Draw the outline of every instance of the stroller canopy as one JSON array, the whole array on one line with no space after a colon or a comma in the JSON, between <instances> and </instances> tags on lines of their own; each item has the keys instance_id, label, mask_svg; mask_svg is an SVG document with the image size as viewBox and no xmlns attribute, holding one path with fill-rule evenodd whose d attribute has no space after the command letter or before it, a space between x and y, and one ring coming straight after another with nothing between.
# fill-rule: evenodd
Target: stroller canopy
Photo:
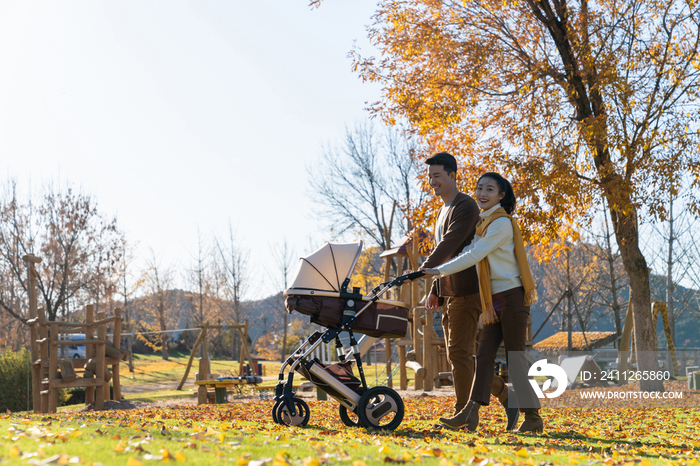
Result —
<instances>
[{"instance_id":1,"label":"stroller canopy","mask_svg":"<svg viewBox=\"0 0 700 466\"><path fill-rule=\"evenodd\" d=\"M319 249L308 256L300 259L299 267L289 289L308 289L339 292L345 279L350 277L362 250L362 240L354 243L326 243Z\"/></svg>"}]
</instances>

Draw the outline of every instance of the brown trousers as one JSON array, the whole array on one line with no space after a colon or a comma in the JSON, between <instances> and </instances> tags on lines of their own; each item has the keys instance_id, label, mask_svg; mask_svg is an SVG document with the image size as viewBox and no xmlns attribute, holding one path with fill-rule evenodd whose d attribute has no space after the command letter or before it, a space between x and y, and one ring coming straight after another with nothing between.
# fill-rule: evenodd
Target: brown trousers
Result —
<instances>
[{"instance_id":1,"label":"brown trousers","mask_svg":"<svg viewBox=\"0 0 700 466\"><path fill-rule=\"evenodd\" d=\"M524 290L521 286L510 290L493 295L493 305L500 318L499 322L484 325L477 354L477 371L473 389L471 399L483 405L488 405L490 400L490 393L494 371L494 364L497 352L502 342L505 346L509 377L513 384L518 404L523 411L541 408L539 401L528 381L528 365L524 357L528 320L530 311L529 307L524 306ZM516 352L511 358L509 352Z\"/></svg>"},{"instance_id":2,"label":"brown trousers","mask_svg":"<svg viewBox=\"0 0 700 466\"><path fill-rule=\"evenodd\" d=\"M461 297L450 297L446 299L442 314L442 325L446 345L447 359L451 366L456 397L455 408L455 413L459 412L469 401L474 380L476 361L475 355L476 337L478 329L478 320L481 313L481 303L479 293ZM493 363L492 361L491 374L491 385L490 392L503 403L508 395L508 388L501 377L493 375Z\"/></svg>"}]
</instances>

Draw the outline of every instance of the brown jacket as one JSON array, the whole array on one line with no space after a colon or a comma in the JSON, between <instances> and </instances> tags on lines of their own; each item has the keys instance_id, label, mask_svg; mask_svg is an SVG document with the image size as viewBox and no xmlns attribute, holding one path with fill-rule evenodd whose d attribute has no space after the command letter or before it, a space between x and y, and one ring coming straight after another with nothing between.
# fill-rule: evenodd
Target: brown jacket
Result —
<instances>
[{"instance_id":1,"label":"brown jacket","mask_svg":"<svg viewBox=\"0 0 700 466\"><path fill-rule=\"evenodd\" d=\"M476 202L471 196L459 192L448 209L442 228L442 240L435 247L429 256L421 266L423 268L434 268L457 256L473 239L478 221L480 211ZM478 293L479 289L476 267L472 267L454 274L434 280L430 292L441 298L452 296L465 296Z\"/></svg>"}]
</instances>

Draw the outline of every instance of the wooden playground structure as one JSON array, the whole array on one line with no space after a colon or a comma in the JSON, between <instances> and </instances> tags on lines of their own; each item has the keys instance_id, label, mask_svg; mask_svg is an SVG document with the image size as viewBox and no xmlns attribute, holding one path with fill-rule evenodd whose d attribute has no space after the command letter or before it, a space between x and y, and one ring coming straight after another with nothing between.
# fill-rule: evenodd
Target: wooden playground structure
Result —
<instances>
[{"instance_id":1,"label":"wooden playground structure","mask_svg":"<svg viewBox=\"0 0 700 466\"><path fill-rule=\"evenodd\" d=\"M431 282L427 280L417 280L413 282L406 282L400 288L393 290L396 295L391 298L410 304L409 321L410 328L408 337L393 341L398 349L399 361L399 388L405 391L408 387L408 370L413 370L415 390L432 391L434 387L439 387L446 378L451 369L447 359L444 339L439 337L433 328L432 313L419 303L423 297L428 293ZM418 242L409 237L402 239L399 245L384 252L379 256L385 259L384 276L385 281L389 280L391 260L396 257L397 265L397 275L401 275L404 270L404 259L407 259L408 269L417 270L420 264L420 252ZM391 363L392 348L390 339L386 339L385 343L388 379L387 383L389 387L393 386ZM406 346L413 347L412 351L407 352Z\"/></svg>"},{"instance_id":2,"label":"wooden playground structure","mask_svg":"<svg viewBox=\"0 0 700 466\"><path fill-rule=\"evenodd\" d=\"M39 413L52 413L57 411L58 390L64 388L84 387L86 391L86 405L93 404L96 410L104 409L104 402L110 398L109 381L113 384L112 399L121 401L120 370L120 362L127 359L128 352L120 349L121 331L121 309L115 308L113 317L106 317L105 312L99 312L95 315L93 304L86 307L86 323L51 321L46 320L45 310L37 306L36 286L37 274L35 265L41 262L40 258L30 254L23 257L28 270L28 288L30 318L27 323L30 327L30 343L32 370L32 391L33 411ZM85 346L85 358L71 358L62 353L58 348L77 345ZM65 338L77 334L84 334L84 339L80 340ZM107 339L108 324L112 326L112 341ZM76 369L81 370L81 374L76 373Z\"/></svg>"}]
</instances>

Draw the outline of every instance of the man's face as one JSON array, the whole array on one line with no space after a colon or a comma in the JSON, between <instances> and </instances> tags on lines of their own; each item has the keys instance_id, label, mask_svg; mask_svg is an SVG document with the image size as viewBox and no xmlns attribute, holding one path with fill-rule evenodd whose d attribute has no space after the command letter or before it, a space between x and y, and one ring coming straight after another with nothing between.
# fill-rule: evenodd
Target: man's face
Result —
<instances>
[{"instance_id":1,"label":"man's face","mask_svg":"<svg viewBox=\"0 0 700 466\"><path fill-rule=\"evenodd\" d=\"M441 196L452 191L456 185L456 174L454 171L448 175L443 165L429 165L428 173L429 179L429 183L433 191L436 196Z\"/></svg>"}]
</instances>

